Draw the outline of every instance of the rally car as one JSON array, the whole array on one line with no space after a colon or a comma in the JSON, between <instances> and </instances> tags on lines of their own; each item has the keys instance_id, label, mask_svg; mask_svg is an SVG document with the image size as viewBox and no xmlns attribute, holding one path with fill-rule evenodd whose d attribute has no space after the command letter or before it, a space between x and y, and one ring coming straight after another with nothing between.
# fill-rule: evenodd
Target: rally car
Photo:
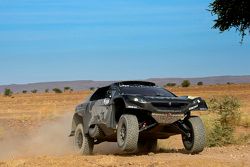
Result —
<instances>
[{"instance_id":1,"label":"rally car","mask_svg":"<svg viewBox=\"0 0 250 167\"><path fill-rule=\"evenodd\" d=\"M191 112L195 110L207 110L208 108L205 101L201 97L191 98L187 96L181 96L179 97L167 90L151 82L141 81L124 81L111 84L111 85L99 88L83 103L78 105L75 110L72 123L72 129L70 135L74 137L74 149L80 154L91 154L93 151L94 145L104 142L117 142L119 148L123 151L128 152L145 151L149 152L156 151L157 147L157 139L165 139L181 133L184 146L188 153L194 154L199 153L205 148L205 129L202 120L197 116L192 116Z\"/></svg>"}]
</instances>

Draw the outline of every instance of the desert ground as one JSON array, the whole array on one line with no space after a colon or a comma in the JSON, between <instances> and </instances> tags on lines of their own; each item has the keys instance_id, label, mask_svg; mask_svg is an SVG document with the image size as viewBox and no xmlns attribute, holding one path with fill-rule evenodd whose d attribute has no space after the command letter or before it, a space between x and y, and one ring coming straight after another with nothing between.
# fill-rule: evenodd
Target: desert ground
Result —
<instances>
[{"instance_id":1,"label":"desert ground","mask_svg":"<svg viewBox=\"0 0 250 167\"><path fill-rule=\"evenodd\" d=\"M6 97L0 94L0 166L28 166L117 166L210 166L250 166L250 144L246 143L243 145L234 145L223 147L206 148L200 155L188 155L181 149L183 148L179 135L166 140L159 141L159 151L155 153L143 154L124 154L119 151L115 143L104 143L97 146L92 156L82 156L74 155L71 144L72 140L68 137L70 130L72 115L74 111L74 107L91 94L90 90L75 92L65 92L60 94L50 93L42 93L28 94L18 93L11 96L13 97ZM242 117L241 123L237 129L238 134L249 134L250 110L250 84L231 84L229 85L215 85L193 86L188 88L174 87L168 89L180 96L183 95L200 96L206 99L227 95L232 95L236 97L240 100ZM199 113L201 115L209 115L209 112Z\"/></svg>"}]
</instances>

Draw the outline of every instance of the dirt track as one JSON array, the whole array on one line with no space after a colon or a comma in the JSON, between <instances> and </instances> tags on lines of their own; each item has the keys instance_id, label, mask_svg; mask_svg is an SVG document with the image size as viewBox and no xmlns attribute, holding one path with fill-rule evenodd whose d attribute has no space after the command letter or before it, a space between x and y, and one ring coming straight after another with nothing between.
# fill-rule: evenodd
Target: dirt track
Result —
<instances>
[{"instance_id":1,"label":"dirt track","mask_svg":"<svg viewBox=\"0 0 250 167\"><path fill-rule=\"evenodd\" d=\"M100 155L96 154L92 156L77 156L73 155L55 156L41 156L33 158L29 158L19 159L4 161L0 162L1 167L7 166L30 167L39 166L43 167L52 166L54 167L59 166L87 166L94 167L101 166L105 167L118 166L148 166L146 167L160 166L164 167L171 166L209 166L213 167L218 166L235 166L239 167L244 166L250 166L250 146L241 146L239 147L233 146L231 147L217 148L207 149L199 155L189 155L185 154L182 150L162 150L158 153L154 154L150 153L146 155L129 155L125 154L119 155Z\"/></svg>"},{"instance_id":2,"label":"dirt track","mask_svg":"<svg viewBox=\"0 0 250 167\"><path fill-rule=\"evenodd\" d=\"M250 145L242 146L233 146L218 148L208 148L199 155L188 155L180 149L183 147L179 138L171 138L165 141L160 141L161 150L155 154L152 153L144 155L134 155L122 154L117 150L116 145L109 144L105 144L101 147L97 148L93 156L75 156L67 146L71 147L67 140L73 112L75 105L77 104L89 95L89 91L78 92L58 94L49 93L27 94L18 94L13 97L6 97L0 96L0 167L5 166L31 167L36 166L88 166L180 166L250 166ZM250 84L245 85L234 85L210 86L183 88L172 88L175 93L179 95L187 95L201 96L208 98L214 95L233 95L239 98L242 103L242 107L241 111L245 118L249 119ZM244 133L250 133L247 129Z\"/></svg>"}]
</instances>

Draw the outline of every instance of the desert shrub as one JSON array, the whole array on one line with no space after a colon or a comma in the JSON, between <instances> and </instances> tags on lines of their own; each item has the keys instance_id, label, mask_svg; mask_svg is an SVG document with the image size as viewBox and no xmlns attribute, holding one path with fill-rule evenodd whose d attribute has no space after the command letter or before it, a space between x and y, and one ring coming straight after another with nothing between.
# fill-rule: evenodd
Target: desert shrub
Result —
<instances>
[{"instance_id":1,"label":"desert shrub","mask_svg":"<svg viewBox=\"0 0 250 167\"><path fill-rule=\"evenodd\" d=\"M219 146L223 146L225 145L234 143L234 138L233 134L234 130L231 126L222 126L219 121L215 121L213 127L211 131L207 136L207 145L210 147Z\"/></svg>"},{"instance_id":2,"label":"desert shrub","mask_svg":"<svg viewBox=\"0 0 250 167\"><path fill-rule=\"evenodd\" d=\"M176 83L168 83L164 86L167 87L172 87L176 86Z\"/></svg>"},{"instance_id":3,"label":"desert shrub","mask_svg":"<svg viewBox=\"0 0 250 167\"><path fill-rule=\"evenodd\" d=\"M72 88L71 87L70 92L73 92L75 90Z\"/></svg>"},{"instance_id":4,"label":"desert shrub","mask_svg":"<svg viewBox=\"0 0 250 167\"><path fill-rule=\"evenodd\" d=\"M236 97L232 96L225 96L221 98L212 98L209 100L210 108L213 112L216 112L219 116L219 120L222 125L225 125L236 126L240 119L240 111L239 113L240 104L239 100Z\"/></svg>"},{"instance_id":5,"label":"desert shrub","mask_svg":"<svg viewBox=\"0 0 250 167\"><path fill-rule=\"evenodd\" d=\"M225 97L217 98L211 98L209 101L209 109L217 115L217 116L215 120L209 122L213 122L213 124L211 128L207 130L207 145L210 147L217 146L221 146L229 144L233 144L235 141L234 136L233 134L236 126L240 119L240 114L239 110L240 106L240 103L238 99L232 96L223 96Z\"/></svg>"},{"instance_id":6,"label":"desert shrub","mask_svg":"<svg viewBox=\"0 0 250 167\"><path fill-rule=\"evenodd\" d=\"M30 91L33 93L37 93L37 90L35 89Z\"/></svg>"},{"instance_id":7,"label":"desert shrub","mask_svg":"<svg viewBox=\"0 0 250 167\"><path fill-rule=\"evenodd\" d=\"M23 90L22 93L25 94L27 93L27 90Z\"/></svg>"},{"instance_id":8,"label":"desert shrub","mask_svg":"<svg viewBox=\"0 0 250 167\"><path fill-rule=\"evenodd\" d=\"M13 93L11 89L6 88L4 91L4 96L11 96Z\"/></svg>"},{"instance_id":9,"label":"desert shrub","mask_svg":"<svg viewBox=\"0 0 250 167\"><path fill-rule=\"evenodd\" d=\"M89 89L92 91L96 90L95 89L95 87L90 87Z\"/></svg>"},{"instance_id":10,"label":"desert shrub","mask_svg":"<svg viewBox=\"0 0 250 167\"><path fill-rule=\"evenodd\" d=\"M54 88L53 91L56 93L62 93L62 90L58 88Z\"/></svg>"},{"instance_id":11,"label":"desert shrub","mask_svg":"<svg viewBox=\"0 0 250 167\"><path fill-rule=\"evenodd\" d=\"M203 81L202 83L201 81L197 83L198 86L202 86L203 85Z\"/></svg>"},{"instance_id":12,"label":"desert shrub","mask_svg":"<svg viewBox=\"0 0 250 167\"><path fill-rule=\"evenodd\" d=\"M183 80L182 84L181 82L182 87L189 87L191 84L189 80Z\"/></svg>"},{"instance_id":13,"label":"desert shrub","mask_svg":"<svg viewBox=\"0 0 250 167\"><path fill-rule=\"evenodd\" d=\"M48 93L49 91L49 89L45 89L45 93Z\"/></svg>"}]
</instances>

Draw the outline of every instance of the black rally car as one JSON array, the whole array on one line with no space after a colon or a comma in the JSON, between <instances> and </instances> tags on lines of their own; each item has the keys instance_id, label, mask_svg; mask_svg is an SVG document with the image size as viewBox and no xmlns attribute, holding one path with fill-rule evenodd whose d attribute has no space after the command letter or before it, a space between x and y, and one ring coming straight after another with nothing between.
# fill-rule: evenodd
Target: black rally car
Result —
<instances>
[{"instance_id":1,"label":"black rally car","mask_svg":"<svg viewBox=\"0 0 250 167\"><path fill-rule=\"evenodd\" d=\"M98 144L105 141L112 142L117 142L119 148L124 151L129 152L142 151L155 151L157 147L157 139L165 139L181 133L184 146L187 151L192 154L199 153L204 149L205 143L205 131L203 123L199 117L190 115L192 110L207 110L207 106L204 100L200 97L194 98L190 98L187 96L178 97L169 91L150 82L140 81L125 81L123 82L114 83L108 86L97 89L90 97L87 101L77 106L73 117L72 128L70 136L74 136L74 146L76 151L81 154L91 154L93 150L94 144Z\"/></svg>"}]
</instances>

